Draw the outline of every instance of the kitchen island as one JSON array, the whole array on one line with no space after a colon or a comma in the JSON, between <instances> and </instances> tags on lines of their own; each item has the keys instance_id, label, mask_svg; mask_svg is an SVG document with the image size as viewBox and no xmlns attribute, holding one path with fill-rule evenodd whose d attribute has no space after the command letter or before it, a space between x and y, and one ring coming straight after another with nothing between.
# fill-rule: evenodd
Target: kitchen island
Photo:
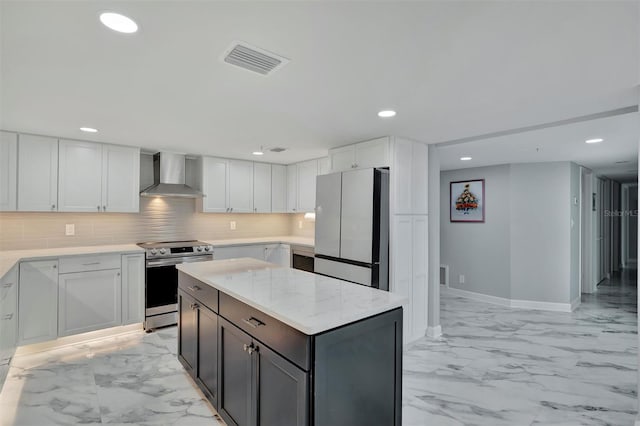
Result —
<instances>
[{"instance_id":1,"label":"kitchen island","mask_svg":"<svg viewBox=\"0 0 640 426\"><path fill-rule=\"evenodd\" d=\"M179 265L179 318L178 357L196 383L229 425L391 425L401 425L402 331L402 296L253 259L232 259Z\"/></svg>"}]
</instances>

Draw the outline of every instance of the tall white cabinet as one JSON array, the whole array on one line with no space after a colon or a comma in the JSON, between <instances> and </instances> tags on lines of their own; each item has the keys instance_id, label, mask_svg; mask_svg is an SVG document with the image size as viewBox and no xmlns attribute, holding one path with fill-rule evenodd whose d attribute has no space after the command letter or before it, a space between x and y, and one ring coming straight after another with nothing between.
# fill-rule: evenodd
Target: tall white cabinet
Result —
<instances>
[{"instance_id":1,"label":"tall white cabinet","mask_svg":"<svg viewBox=\"0 0 640 426\"><path fill-rule=\"evenodd\" d=\"M19 211L58 211L58 139L49 137L19 134L18 175L17 205Z\"/></svg>"},{"instance_id":2,"label":"tall white cabinet","mask_svg":"<svg viewBox=\"0 0 640 426\"><path fill-rule=\"evenodd\" d=\"M14 211L17 207L17 134L3 131L0 131L0 211Z\"/></svg>"},{"instance_id":3,"label":"tall white cabinet","mask_svg":"<svg viewBox=\"0 0 640 426\"><path fill-rule=\"evenodd\" d=\"M404 341L408 342L424 336L427 329L428 311L428 217L427 213L428 169L428 150L426 145L392 136L389 147L391 180L390 203L390 274L391 280L390 291L407 297L408 302L404 310Z\"/></svg>"}]
</instances>

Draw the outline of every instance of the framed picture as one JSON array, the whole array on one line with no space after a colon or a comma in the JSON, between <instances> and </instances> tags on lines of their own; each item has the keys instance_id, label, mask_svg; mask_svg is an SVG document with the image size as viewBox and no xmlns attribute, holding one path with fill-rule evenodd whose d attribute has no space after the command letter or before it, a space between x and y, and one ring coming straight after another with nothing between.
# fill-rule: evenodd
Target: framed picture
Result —
<instances>
[{"instance_id":1,"label":"framed picture","mask_svg":"<svg viewBox=\"0 0 640 426\"><path fill-rule=\"evenodd\" d=\"M450 182L450 222L477 222L481 223L485 222L485 192L484 187L485 183L484 179Z\"/></svg>"}]
</instances>

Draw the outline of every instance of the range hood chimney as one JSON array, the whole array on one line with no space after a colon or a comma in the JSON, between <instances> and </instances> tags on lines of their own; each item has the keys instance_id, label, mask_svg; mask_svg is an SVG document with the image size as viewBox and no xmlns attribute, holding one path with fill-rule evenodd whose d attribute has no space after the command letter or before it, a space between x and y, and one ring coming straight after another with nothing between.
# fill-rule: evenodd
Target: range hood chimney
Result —
<instances>
[{"instance_id":1,"label":"range hood chimney","mask_svg":"<svg viewBox=\"0 0 640 426\"><path fill-rule=\"evenodd\" d=\"M160 152L153 155L154 180L154 184L143 190L140 195L146 197L168 197L199 198L203 197L202 193L185 184L185 177L186 159L184 155L164 152Z\"/></svg>"}]
</instances>

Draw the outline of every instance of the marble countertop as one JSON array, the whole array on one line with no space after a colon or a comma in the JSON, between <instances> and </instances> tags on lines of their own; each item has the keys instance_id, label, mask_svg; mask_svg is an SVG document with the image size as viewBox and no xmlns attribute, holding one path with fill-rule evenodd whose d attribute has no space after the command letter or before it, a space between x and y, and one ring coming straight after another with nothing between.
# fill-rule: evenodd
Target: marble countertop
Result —
<instances>
[{"instance_id":1,"label":"marble countertop","mask_svg":"<svg viewBox=\"0 0 640 426\"><path fill-rule=\"evenodd\" d=\"M307 335L313 335L400 307L407 299L399 295L336 279L276 265L253 259L243 258L182 264L177 266L179 270L275 318Z\"/></svg>"},{"instance_id":2,"label":"marble countertop","mask_svg":"<svg viewBox=\"0 0 640 426\"><path fill-rule=\"evenodd\" d=\"M117 245L84 246L80 247L51 248L43 249L14 250L0 251L0 277L4 276L17 262L26 260L56 258L70 256L94 254L121 253L144 253L143 249L134 244L121 244Z\"/></svg>"},{"instance_id":3,"label":"marble countertop","mask_svg":"<svg viewBox=\"0 0 640 426\"><path fill-rule=\"evenodd\" d=\"M280 243L298 245L313 247L314 245L314 238L299 237L293 236L277 236L273 237L243 238L234 239L204 240L202 241L215 246L229 246L246 245L259 244Z\"/></svg>"}]
</instances>

